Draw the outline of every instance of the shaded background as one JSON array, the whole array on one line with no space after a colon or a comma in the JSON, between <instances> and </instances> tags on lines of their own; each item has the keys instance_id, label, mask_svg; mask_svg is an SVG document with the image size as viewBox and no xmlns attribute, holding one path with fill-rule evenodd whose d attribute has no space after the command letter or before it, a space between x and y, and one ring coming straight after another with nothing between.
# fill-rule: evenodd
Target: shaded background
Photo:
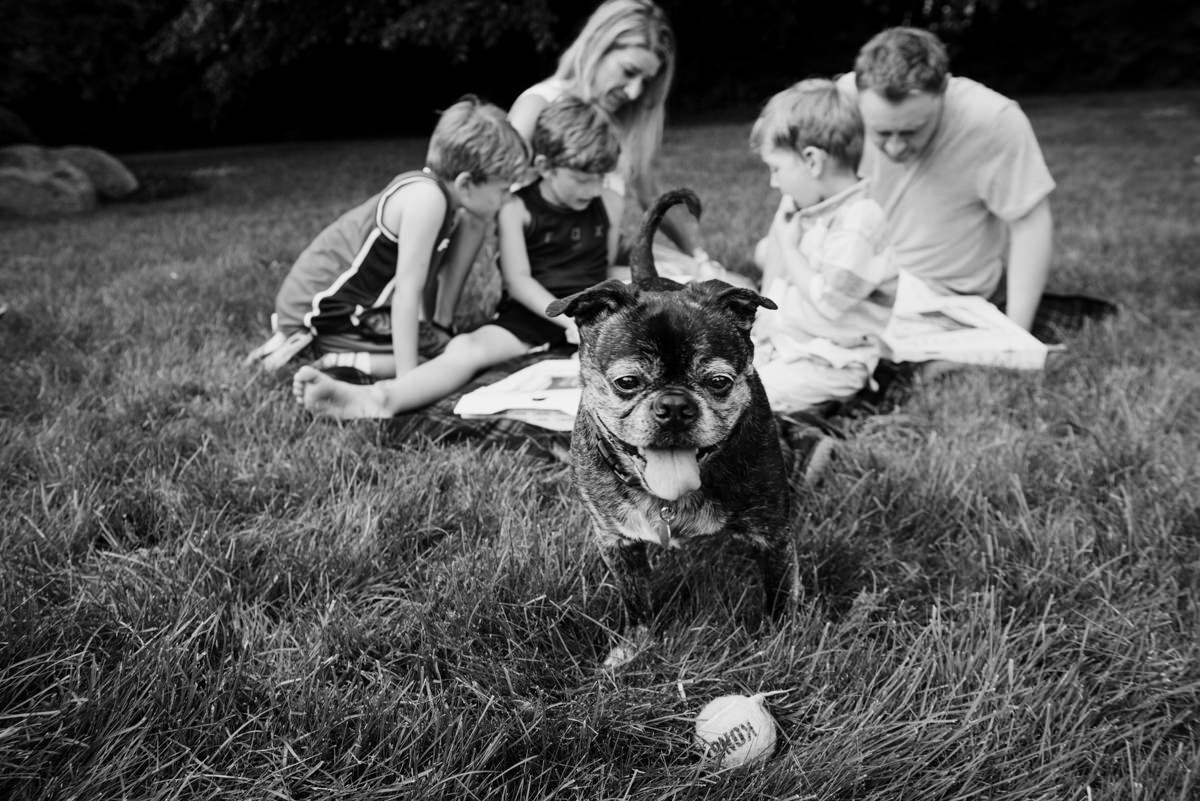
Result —
<instances>
[{"instance_id":1,"label":"shaded background","mask_svg":"<svg viewBox=\"0 0 1200 801\"><path fill-rule=\"evenodd\" d=\"M91 144L122 152L293 139L426 134L437 112L468 90L507 107L522 89L552 72L559 52L572 40L597 0L0 0L0 105L20 115L43 144ZM886 25L913 24L935 29L950 45L953 69L1012 95L1191 86L1200 84L1200 4L1185 0L822 0L661 0L679 39L678 69L669 111L674 119L752 112L768 96L798 78L849 71L857 48L873 33Z\"/></svg>"}]
</instances>

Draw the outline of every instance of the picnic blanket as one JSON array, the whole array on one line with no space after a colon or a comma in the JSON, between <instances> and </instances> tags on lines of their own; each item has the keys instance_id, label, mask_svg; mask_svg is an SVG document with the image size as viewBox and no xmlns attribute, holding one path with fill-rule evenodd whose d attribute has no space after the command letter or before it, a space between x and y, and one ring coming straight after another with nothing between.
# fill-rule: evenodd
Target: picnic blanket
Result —
<instances>
[{"instance_id":1,"label":"picnic blanket","mask_svg":"<svg viewBox=\"0 0 1200 801\"><path fill-rule=\"evenodd\" d=\"M508 448L525 447L536 453L561 459L569 447L570 433L551 430L508 418L466 419L453 412L463 395L495 382L540 360L570 358L577 349L573 346L562 347L518 357L483 372L460 390L421 410L396 416L385 423L387 441L397 448L414 438L424 438L437 443L474 442L489 443ZM907 400L920 374L921 363L882 360L875 372L873 386L844 401L830 401L806 413L776 416L781 428L814 427L834 436L844 437L855 420L890 412ZM1118 309L1112 304L1090 297L1047 295L1043 299L1033 331L1044 342L1061 342L1064 335L1077 331L1090 321L1102 320L1115 315Z\"/></svg>"},{"instance_id":2,"label":"picnic blanket","mask_svg":"<svg viewBox=\"0 0 1200 801\"><path fill-rule=\"evenodd\" d=\"M551 430L508 418L466 419L454 413L455 407L463 395L499 380L540 360L569 358L576 350L574 346L563 346L558 348L518 357L491 368L480 374L460 390L423 409L399 415L386 422L389 441L398 444L417 438L424 438L437 443L484 442L512 448L527 446L535 451L558 456L569 447L570 433Z\"/></svg>"}]
</instances>

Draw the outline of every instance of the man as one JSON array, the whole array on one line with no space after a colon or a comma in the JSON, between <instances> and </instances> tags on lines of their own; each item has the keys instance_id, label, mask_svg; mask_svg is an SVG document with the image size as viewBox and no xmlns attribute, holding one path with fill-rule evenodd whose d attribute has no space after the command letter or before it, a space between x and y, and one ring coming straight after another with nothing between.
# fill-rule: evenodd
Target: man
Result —
<instances>
[{"instance_id":1,"label":"man","mask_svg":"<svg viewBox=\"0 0 1200 801\"><path fill-rule=\"evenodd\" d=\"M1032 329L1049 270L1052 251L1053 225L1049 196L1055 185L1028 119L1015 102L970 79L950 75L946 48L934 34L921 29L897 27L879 33L860 49L854 72L839 79L839 89L857 97L867 142L860 170L890 220L898 266L943 292L981 295L1004 307L1009 317L1027 330Z\"/></svg>"}]
</instances>

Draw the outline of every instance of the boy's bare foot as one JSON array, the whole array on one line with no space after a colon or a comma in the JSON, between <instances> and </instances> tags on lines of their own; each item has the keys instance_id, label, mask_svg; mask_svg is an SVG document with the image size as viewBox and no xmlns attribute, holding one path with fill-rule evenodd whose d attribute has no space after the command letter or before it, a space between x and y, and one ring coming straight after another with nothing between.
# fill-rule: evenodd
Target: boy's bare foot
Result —
<instances>
[{"instance_id":1,"label":"boy's bare foot","mask_svg":"<svg viewBox=\"0 0 1200 801\"><path fill-rule=\"evenodd\" d=\"M293 380L293 394L297 401L315 415L340 419L373 418L384 418L392 416L383 405L380 388L376 385L356 385L338 380L310 366L304 366L297 371Z\"/></svg>"}]
</instances>

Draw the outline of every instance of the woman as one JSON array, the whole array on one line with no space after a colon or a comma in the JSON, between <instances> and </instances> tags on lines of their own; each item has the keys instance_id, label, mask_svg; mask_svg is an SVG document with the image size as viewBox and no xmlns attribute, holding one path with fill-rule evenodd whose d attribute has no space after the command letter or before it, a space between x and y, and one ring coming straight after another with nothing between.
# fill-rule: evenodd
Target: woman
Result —
<instances>
[{"instance_id":1,"label":"woman","mask_svg":"<svg viewBox=\"0 0 1200 801\"><path fill-rule=\"evenodd\" d=\"M640 205L647 208L660 193L652 163L662 142L664 109L674 70L676 41L663 11L652 0L607 0L594 11L575 40L561 56L556 74L522 93L509 111L509 121L528 141L540 110L562 94L573 94L598 104L611 114L621 132L622 154L617 170L606 178L606 187L616 213L614 221L619 224L629 186ZM713 274L721 270L701 247L698 225L682 208L663 220L663 231L685 253L691 254L701 269Z\"/></svg>"}]
</instances>

